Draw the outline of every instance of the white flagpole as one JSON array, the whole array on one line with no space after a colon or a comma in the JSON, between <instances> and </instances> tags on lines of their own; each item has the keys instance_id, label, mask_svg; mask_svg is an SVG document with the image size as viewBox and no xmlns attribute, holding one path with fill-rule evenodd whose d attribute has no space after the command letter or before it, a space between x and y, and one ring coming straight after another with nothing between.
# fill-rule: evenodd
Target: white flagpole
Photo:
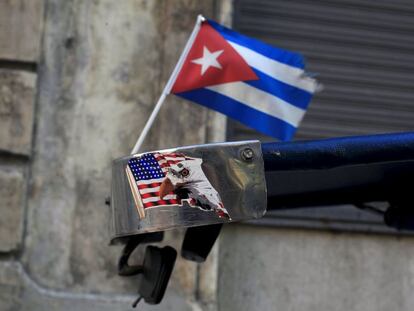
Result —
<instances>
[{"instance_id":1,"label":"white flagpole","mask_svg":"<svg viewBox=\"0 0 414 311\"><path fill-rule=\"evenodd\" d=\"M194 28L189 38L179 59L164 89L142 131L134 147L131 152L131 154L137 153L140 148L150 129L163 104L166 97L169 93L185 60L192 45L201 27L201 23L206 20L202 15L198 15L196 23Z\"/></svg>"}]
</instances>

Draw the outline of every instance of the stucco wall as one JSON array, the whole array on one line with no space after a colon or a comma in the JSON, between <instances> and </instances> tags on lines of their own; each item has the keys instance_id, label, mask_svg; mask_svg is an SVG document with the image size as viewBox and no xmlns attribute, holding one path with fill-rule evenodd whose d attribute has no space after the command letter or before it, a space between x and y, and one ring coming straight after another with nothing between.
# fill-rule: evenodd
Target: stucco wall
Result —
<instances>
[{"instance_id":1,"label":"stucco wall","mask_svg":"<svg viewBox=\"0 0 414 311\"><path fill-rule=\"evenodd\" d=\"M345 232L341 233L334 233L326 231L262 228L244 225L228 225L222 233L220 243L218 292L219 310L233 311L270 310L342 311L346 310L371 311L386 311L391 310L408 311L413 309L414 301L414 237L401 237L389 235L361 234Z\"/></svg>"},{"instance_id":2,"label":"stucco wall","mask_svg":"<svg viewBox=\"0 0 414 311\"><path fill-rule=\"evenodd\" d=\"M95 1L69 0L25 1L0 2L1 27L0 32L0 173L1 191L0 206L2 213L0 234L0 310L103 310L128 309L136 296L137 278L122 278L117 275L116 266L121 246L109 247L109 210L104 201L110 193L111 161L130 152L179 56L194 24L197 14L214 17L218 9L215 2L187 0L171 1L128 0L118 1L107 0ZM224 119L202 107L169 96L145 144L144 150L224 140ZM209 295L209 288L202 285L203 275L198 273L198 265L178 258L167 294L162 304L150 310L192 310L202 304L206 306L216 298ZM166 234L166 240L179 250L182 238L182 231L173 231ZM214 261L203 270L213 267L207 275L215 272ZM197 299L203 292L203 288L207 289L205 299ZM140 260L138 253L133 260ZM140 306L143 311L149 306Z\"/></svg>"}]
</instances>

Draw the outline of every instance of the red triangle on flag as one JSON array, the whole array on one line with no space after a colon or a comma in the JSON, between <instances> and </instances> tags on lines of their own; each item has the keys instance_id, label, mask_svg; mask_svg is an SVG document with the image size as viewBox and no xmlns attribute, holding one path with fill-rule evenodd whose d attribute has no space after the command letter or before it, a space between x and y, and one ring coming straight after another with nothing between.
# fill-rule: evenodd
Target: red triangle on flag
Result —
<instances>
[{"instance_id":1,"label":"red triangle on flag","mask_svg":"<svg viewBox=\"0 0 414 311\"><path fill-rule=\"evenodd\" d=\"M246 62L226 40L207 22L203 22L199 31L191 47L173 86L171 92L178 93L214 85L238 81L257 80L258 77Z\"/></svg>"}]
</instances>

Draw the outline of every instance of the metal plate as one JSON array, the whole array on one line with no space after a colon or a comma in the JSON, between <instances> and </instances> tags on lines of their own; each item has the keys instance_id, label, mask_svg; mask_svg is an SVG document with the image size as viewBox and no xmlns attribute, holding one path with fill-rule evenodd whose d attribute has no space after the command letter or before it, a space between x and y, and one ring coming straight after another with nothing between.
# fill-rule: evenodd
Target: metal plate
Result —
<instances>
[{"instance_id":1,"label":"metal plate","mask_svg":"<svg viewBox=\"0 0 414 311\"><path fill-rule=\"evenodd\" d=\"M245 220L262 217L266 211L267 201L263 159L260 141L239 142L203 145L177 148L134 155L118 159L113 162L111 205L112 211L113 239L134 234L160 231L180 227L186 227ZM166 178L171 179L174 190L165 196L163 201L159 196L160 185L153 182L155 177L163 184ZM185 175L196 176L187 178L185 182L174 181L178 170ZM149 190L149 183L155 188ZM182 196L183 188L186 194ZM147 193L152 192L152 197Z\"/></svg>"}]
</instances>

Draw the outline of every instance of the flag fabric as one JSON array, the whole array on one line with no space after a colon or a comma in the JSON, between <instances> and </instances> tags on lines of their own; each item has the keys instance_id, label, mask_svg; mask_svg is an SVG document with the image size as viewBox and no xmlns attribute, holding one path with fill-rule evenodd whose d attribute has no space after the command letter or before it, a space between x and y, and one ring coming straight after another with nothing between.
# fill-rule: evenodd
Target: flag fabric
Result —
<instances>
[{"instance_id":1,"label":"flag fabric","mask_svg":"<svg viewBox=\"0 0 414 311\"><path fill-rule=\"evenodd\" d=\"M171 93L220 112L245 124L265 134L284 140L288 140L292 138L304 115L317 86L317 81L305 75L303 57L299 54L281 49L242 35L211 20L204 20L181 66L171 89Z\"/></svg>"},{"instance_id":2,"label":"flag fabric","mask_svg":"<svg viewBox=\"0 0 414 311\"><path fill-rule=\"evenodd\" d=\"M133 157L128 162L128 167L134 179L136 187L130 187L135 190L134 197L138 194L141 199L144 209L154 207L160 206L181 204L181 202L173 192L161 199L159 193L160 185L164 179L170 165L178 163L185 160L192 159L180 153L162 153L156 152L154 153L147 153L139 157Z\"/></svg>"}]
</instances>

